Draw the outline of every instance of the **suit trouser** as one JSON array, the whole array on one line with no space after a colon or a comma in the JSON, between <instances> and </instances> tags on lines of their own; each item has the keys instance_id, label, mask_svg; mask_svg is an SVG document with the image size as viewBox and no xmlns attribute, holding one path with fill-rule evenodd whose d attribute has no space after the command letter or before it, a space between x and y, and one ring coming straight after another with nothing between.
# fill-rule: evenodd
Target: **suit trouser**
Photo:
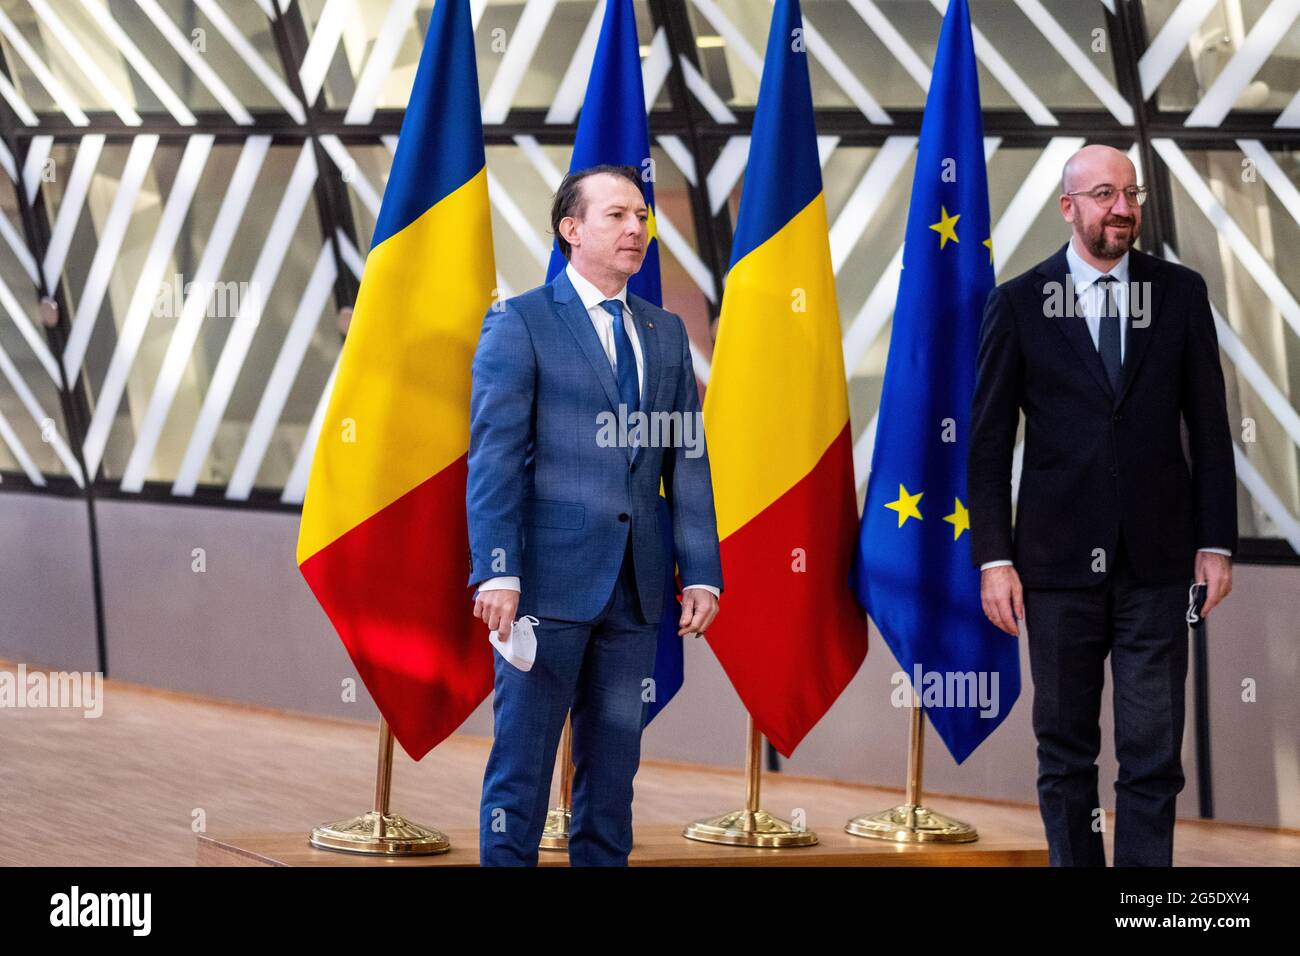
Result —
<instances>
[{"instance_id":1,"label":"suit trouser","mask_svg":"<svg viewBox=\"0 0 1300 956\"><path fill-rule=\"evenodd\" d=\"M571 865L625 866L632 846L633 779L639 766L641 733L646 709L644 680L653 677L658 625L645 623L639 606L629 550L607 605L593 621L576 623L538 617L536 661L528 672L520 671L495 654L494 738L484 777L480 815L480 855L482 865L535 866L549 805L552 777L566 712L572 709L574 777L569 856Z\"/></svg>"},{"instance_id":2,"label":"suit trouser","mask_svg":"<svg viewBox=\"0 0 1300 956\"><path fill-rule=\"evenodd\" d=\"M1171 866L1176 797L1185 784L1181 758L1185 711L1185 686L1188 661L1187 584L1147 586L1135 581L1122 541L1104 583L1081 589L1025 589L1024 599L1034 696L1032 717L1037 742L1039 804L1053 866L1105 865L1096 760L1100 750L1099 718L1106 656L1111 656L1115 745L1119 769L1115 787L1115 865Z\"/></svg>"}]
</instances>

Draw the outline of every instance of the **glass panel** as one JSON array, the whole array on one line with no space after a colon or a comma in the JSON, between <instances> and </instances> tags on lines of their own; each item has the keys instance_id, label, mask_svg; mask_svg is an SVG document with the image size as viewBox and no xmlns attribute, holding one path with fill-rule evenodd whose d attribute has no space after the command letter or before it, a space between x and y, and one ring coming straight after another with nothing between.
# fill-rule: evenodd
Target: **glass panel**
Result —
<instances>
[{"instance_id":1,"label":"glass panel","mask_svg":"<svg viewBox=\"0 0 1300 956\"><path fill-rule=\"evenodd\" d=\"M552 104L578 43L597 5L595 0L565 0L556 4L539 38L516 37L524 8L521 0L488 0L475 34L480 95L486 98L509 45L520 40L536 42L535 48L510 105L514 108L546 109ZM357 0L325 78L325 103L329 108L346 110L351 103L359 79L385 23L389 4L383 0ZM406 30L393 67L382 85L376 104L378 108L402 108L406 105L433 7L433 0L421 0L417 13ZM636 0L635 4L642 56L647 56L656 30L647 0ZM310 35L315 33L327 0L303 0L301 5ZM667 108L669 99L666 83L655 102L657 108Z\"/></svg>"},{"instance_id":2,"label":"glass panel","mask_svg":"<svg viewBox=\"0 0 1300 956\"><path fill-rule=\"evenodd\" d=\"M848 0L807 0L802 5L805 21L817 32L870 95L886 109L922 109L926 93L897 54L898 44L877 35ZM1100 100L1047 40L1041 29L1010 0L973 0L972 19L1023 82L1050 108L1098 108ZM722 32L728 25L740 34L760 61L764 54L772 9L769 0L717 0L716 6L727 22L712 23L694 3L687 3L702 73L727 104L751 108L756 102L760 79L741 53L731 48ZM1113 53L1105 29L1104 8L1099 4L1065 0L1046 0L1043 6L1083 54L1114 85ZM925 0L877 0L876 7L928 70L932 63L943 17ZM854 102L832 74L825 60L814 54L809 59L814 101L817 107L854 107ZM986 109L1016 109L1018 105L981 62L979 69L982 102Z\"/></svg>"},{"instance_id":3,"label":"glass panel","mask_svg":"<svg viewBox=\"0 0 1300 956\"><path fill-rule=\"evenodd\" d=\"M1247 36L1270 4L1267 0L1220 0L1200 23L1182 33L1184 40L1178 57L1158 87L1157 105L1163 110L1190 111L1196 107L1235 54L1240 51ZM1272 21L1281 28L1268 30L1256 39L1268 54L1262 66L1234 101L1233 109L1274 114L1287 105L1300 88L1300 20L1292 8L1286 21ZM1177 6L1176 0L1144 0L1143 7L1148 23L1148 34L1155 38ZM1278 13L1287 5L1277 5Z\"/></svg>"},{"instance_id":4,"label":"glass panel","mask_svg":"<svg viewBox=\"0 0 1300 956\"><path fill-rule=\"evenodd\" d=\"M60 475L68 473L47 437L54 432L68 441L58 386L29 343L28 335L49 346L46 331L40 321L37 290L6 240L0 238L0 294L5 304L0 306L0 348L15 368L20 384L18 389L6 375L0 374L0 413L13 432L17 442L39 471L47 475ZM7 176L0 172L0 213L21 237L23 232L13 185ZM10 473L23 471L6 441L0 437L0 470ZM45 418L37 421L22 400L19 389L25 384ZM17 308L17 315L10 313L10 303Z\"/></svg>"},{"instance_id":5,"label":"glass panel","mask_svg":"<svg viewBox=\"0 0 1300 956\"><path fill-rule=\"evenodd\" d=\"M1263 379L1252 377L1224 357L1229 419L1235 441L1293 517L1300 514L1300 454L1291 436L1261 398L1260 382L1269 382L1294 410L1300 390L1300 339L1275 302L1246 269L1223 232L1216 230L1177 179L1171 176L1179 259L1205 276L1212 303L1263 370ZM1300 286L1290 251L1300 246L1300 227L1261 176L1243 175L1242 154L1236 150L1187 152L1187 157L1270 269L1276 274L1293 300L1287 307L1292 309ZM1277 526L1240 484L1239 519L1241 537L1277 537ZM1271 157L1278 163L1287 182L1300 185L1300 152L1273 152Z\"/></svg>"}]
</instances>

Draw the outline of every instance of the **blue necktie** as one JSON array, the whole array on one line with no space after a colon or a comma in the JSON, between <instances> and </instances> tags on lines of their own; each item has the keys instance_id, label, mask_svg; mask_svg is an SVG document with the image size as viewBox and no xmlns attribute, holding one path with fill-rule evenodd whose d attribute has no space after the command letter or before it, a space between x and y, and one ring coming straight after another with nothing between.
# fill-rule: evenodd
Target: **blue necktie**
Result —
<instances>
[{"instance_id":1,"label":"blue necktie","mask_svg":"<svg viewBox=\"0 0 1300 956\"><path fill-rule=\"evenodd\" d=\"M620 402L625 405L629 414L639 409L639 389L635 358L628 332L625 327L621 302L615 298L601 301L601 305L613 318L613 328L616 357L616 371Z\"/></svg>"},{"instance_id":2,"label":"blue necktie","mask_svg":"<svg viewBox=\"0 0 1300 956\"><path fill-rule=\"evenodd\" d=\"M1096 282L1105 292L1100 319L1098 349L1113 392L1118 390L1121 366L1120 329L1119 307L1115 292L1116 278L1110 275L1103 275Z\"/></svg>"}]
</instances>

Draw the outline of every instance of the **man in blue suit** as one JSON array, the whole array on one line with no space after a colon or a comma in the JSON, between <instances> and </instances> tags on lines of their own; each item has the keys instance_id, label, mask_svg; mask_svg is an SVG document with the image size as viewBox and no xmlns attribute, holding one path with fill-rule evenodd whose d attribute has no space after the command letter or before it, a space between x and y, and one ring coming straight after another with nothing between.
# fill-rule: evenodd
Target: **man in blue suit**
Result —
<instances>
[{"instance_id":1,"label":"man in blue suit","mask_svg":"<svg viewBox=\"0 0 1300 956\"><path fill-rule=\"evenodd\" d=\"M661 481L671 511L675 560L684 586L679 634L703 634L717 614L722 578L710 473L687 335L680 318L627 291L627 279L640 269L649 242L648 217L638 174L632 167L600 166L571 173L561 183L552 208L552 228L569 265L553 281L489 308L473 362L467 492L470 568L477 617L505 635L519 614L536 617L537 660L524 672L495 654L494 740L485 773L480 814L480 849L482 865L536 865L558 743L567 711L572 711L574 766L570 865L625 865L632 845L631 804L666 583L667 561L656 512Z\"/></svg>"}]
</instances>

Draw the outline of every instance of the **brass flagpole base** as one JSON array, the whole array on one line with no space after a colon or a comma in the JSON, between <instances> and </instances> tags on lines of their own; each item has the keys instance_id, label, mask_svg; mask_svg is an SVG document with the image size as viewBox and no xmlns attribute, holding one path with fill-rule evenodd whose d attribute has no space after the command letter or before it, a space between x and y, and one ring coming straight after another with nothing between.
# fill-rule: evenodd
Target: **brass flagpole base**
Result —
<instances>
[{"instance_id":1,"label":"brass flagpole base","mask_svg":"<svg viewBox=\"0 0 1300 956\"><path fill-rule=\"evenodd\" d=\"M779 818L760 808L761 776L761 736L751 714L748 718L746 765L746 808L721 815L697 820L687 825L682 832L685 838L708 843L750 847L781 848L809 846L819 843L815 831L797 828L789 822Z\"/></svg>"},{"instance_id":2,"label":"brass flagpole base","mask_svg":"<svg viewBox=\"0 0 1300 956\"><path fill-rule=\"evenodd\" d=\"M315 848L378 856L409 856L448 853L452 847L449 839L440 831L418 825L390 812L391 783L393 756L393 737L387 721L381 717L377 765L374 809L359 816L314 827L309 836L309 844Z\"/></svg>"},{"instance_id":3,"label":"brass flagpole base","mask_svg":"<svg viewBox=\"0 0 1300 956\"><path fill-rule=\"evenodd\" d=\"M572 757L572 726L570 713L566 718L561 741L559 760L561 768L560 803L548 812L542 836L539 841L539 850L567 851L572 819L572 791L574 768Z\"/></svg>"},{"instance_id":4,"label":"brass flagpole base","mask_svg":"<svg viewBox=\"0 0 1300 956\"><path fill-rule=\"evenodd\" d=\"M979 835L974 827L921 806L902 804L877 813L855 817L845 825L846 832L859 837L905 843L963 843L976 841Z\"/></svg>"},{"instance_id":5,"label":"brass flagpole base","mask_svg":"<svg viewBox=\"0 0 1300 956\"><path fill-rule=\"evenodd\" d=\"M309 840L310 844L318 848L373 855L431 855L449 852L451 845L447 837L439 831L421 826L396 815L389 814L381 815L374 810L350 819L317 826L312 830Z\"/></svg>"},{"instance_id":6,"label":"brass flagpole base","mask_svg":"<svg viewBox=\"0 0 1300 956\"><path fill-rule=\"evenodd\" d=\"M790 823L762 810L739 810L719 816L698 820L686 826L682 835L689 839L705 842L739 846L779 848L816 845L819 841L816 832L809 830L798 830Z\"/></svg>"},{"instance_id":7,"label":"brass flagpole base","mask_svg":"<svg viewBox=\"0 0 1300 956\"><path fill-rule=\"evenodd\" d=\"M854 836L903 843L969 843L979 839L975 827L926 808L921 803L924 755L924 711L913 688L909 738L908 777L904 803L882 811L853 818L845 826L845 831Z\"/></svg>"},{"instance_id":8,"label":"brass flagpole base","mask_svg":"<svg viewBox=\"0 0 1300 956\"><path fill-rule=\"evenodd\" d=\"M557 807L549 810L543 834L539 842L539 850L567 850L572 815L569 807Z\"/></svg>"}]
</instances>

